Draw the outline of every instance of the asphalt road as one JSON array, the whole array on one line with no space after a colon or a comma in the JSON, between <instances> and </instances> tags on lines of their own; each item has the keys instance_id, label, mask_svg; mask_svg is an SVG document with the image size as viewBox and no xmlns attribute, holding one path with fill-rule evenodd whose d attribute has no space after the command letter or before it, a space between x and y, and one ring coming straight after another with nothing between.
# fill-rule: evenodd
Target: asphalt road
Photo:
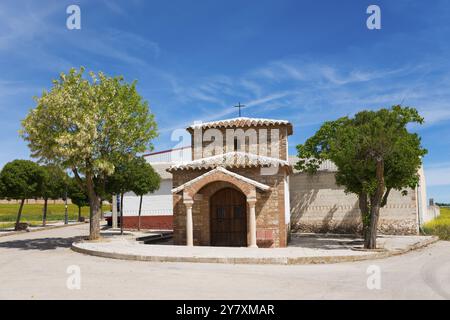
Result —
<instances>
[{"instance_id":1,"label":"asphalt road","mask_svg":"<svg viewBox=\"0 0 450 320\"><path fill-rule=\"evenodd\" d=\"M206 299L450 299L450 242L441 241L422 249L403 255L380 260L322 265L271 266L267 265L235 265L180 263L159 263L115 260L84 255L72 251L69 246L75 238L88 234L88 224L80 226L76 226L10 236L0 238L0 299Z\"/></svg>"}]
</instances>

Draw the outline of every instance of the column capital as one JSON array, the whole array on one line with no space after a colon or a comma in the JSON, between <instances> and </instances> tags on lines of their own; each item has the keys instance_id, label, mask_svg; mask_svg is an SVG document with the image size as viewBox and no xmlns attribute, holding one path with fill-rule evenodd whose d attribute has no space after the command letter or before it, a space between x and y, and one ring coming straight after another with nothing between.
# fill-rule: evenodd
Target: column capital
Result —
<instances>
[{"instance_id":1,"label":"column capital","mask_svg":"<svg viewBox=\"0 0 450 320\"><path fill-rule=\"evenodd\" d=\"M191 199L185 199L183 202L187 209L188 208L192 208L194 201Z\"/></svg>"},{"instance_id":2,"label":"column capital","mask_svg":"<svg viewBox=\"0 0 450 320\"><path fill-rule=\"evenodd\" d=\"M250 206L254 206L255 205L257 200L256 197L247 197L247 202Z\"/></svg>"}]
</instances>

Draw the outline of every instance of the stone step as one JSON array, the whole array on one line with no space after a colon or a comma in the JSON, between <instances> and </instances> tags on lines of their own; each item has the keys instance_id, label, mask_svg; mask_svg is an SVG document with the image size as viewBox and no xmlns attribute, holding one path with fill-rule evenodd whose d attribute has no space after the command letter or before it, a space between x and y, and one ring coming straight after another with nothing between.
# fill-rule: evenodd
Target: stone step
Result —
<instances>
[{"instance_id":1,"label":"stone step","mask_svg":"<svg viewBox=\"0 0 450 320\"><path fill-rule=\"evenodd\" d=\"M173 232L160 232L160 233L149 235L136 238L136 242L137 241L141 243L148 244L156 242L158 242L171 239L173 236Z\"/></svg>"}]
</instances>

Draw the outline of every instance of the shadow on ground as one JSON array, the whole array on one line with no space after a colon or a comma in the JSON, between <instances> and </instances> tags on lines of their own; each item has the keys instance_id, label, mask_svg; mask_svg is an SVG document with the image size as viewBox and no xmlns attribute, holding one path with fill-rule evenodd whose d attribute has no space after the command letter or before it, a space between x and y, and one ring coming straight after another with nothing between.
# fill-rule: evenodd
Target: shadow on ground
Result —
<instances>
[{"instance_id":1,"label":"shadow on ground","mask_svg":"<svg viewBox=\"0 0 450 320\"><path fill-rule=\"evenodd\" d=\"M332 250L340 250L352 248L356 247L357 248L363 246L363 240L359 238L350 236L338 236L325 235L297 234L293 234L289 243L288 242L288 247L296 247L313 249ZM174 245L173 239L154 241L150 243L146 243L144 244L163 245Z\"/></svg>"},{"instance_id":2,"label":"shadow on ground","mask_svg":"<svg viewBox=\"0 0 450 320\"><path fill-rule=\"evenodd\" d=\"M22 240L16 240L10 241L0 242L0 248L16 249L29 250L53 250L59 248L70 248L73 242L78 241L85 237L78 236L77 237L65 238L59 238L61 237L53 238L45 238Z\"/></svg>"}]
</instances>

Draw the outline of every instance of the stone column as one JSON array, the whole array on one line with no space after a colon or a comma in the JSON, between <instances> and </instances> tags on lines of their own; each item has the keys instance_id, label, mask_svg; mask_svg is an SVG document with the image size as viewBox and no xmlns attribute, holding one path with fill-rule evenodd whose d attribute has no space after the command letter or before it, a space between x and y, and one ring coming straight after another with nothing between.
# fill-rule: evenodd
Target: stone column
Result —
<instances>
[{"instance_id":1,"label":"stone column","mask_svg":"<svg viewBox=\"0 0 450 320\"><path fill-rule=\"evenodd\" d=\"M249 223L250 241L248 245L248 247L257 248L256 237L256 211L255 207L256 203L256 199L252 198L248 198L247 201L249 205Z\"/></svg>"},{"instance_id":2,"label":"stone column","mask_svg":"<svg viewBox=\"0 0 450 320\"><path fill-rule=\"evenodd\" d=\"M112 228L117 228L117 199L116 195L113 195L112 198Z\"/></svg>"},{"instance_id":3,"label":"stone column","mask_svg":"<svg viewBox=\"0 0 450 320\"><path fill-rule=\"evenodd\" d=\"M185 200L184 203L186 207L186 245L189 246L193 246L193 221L192 212L193 200Z\"/></svg>"}]
</instances>

